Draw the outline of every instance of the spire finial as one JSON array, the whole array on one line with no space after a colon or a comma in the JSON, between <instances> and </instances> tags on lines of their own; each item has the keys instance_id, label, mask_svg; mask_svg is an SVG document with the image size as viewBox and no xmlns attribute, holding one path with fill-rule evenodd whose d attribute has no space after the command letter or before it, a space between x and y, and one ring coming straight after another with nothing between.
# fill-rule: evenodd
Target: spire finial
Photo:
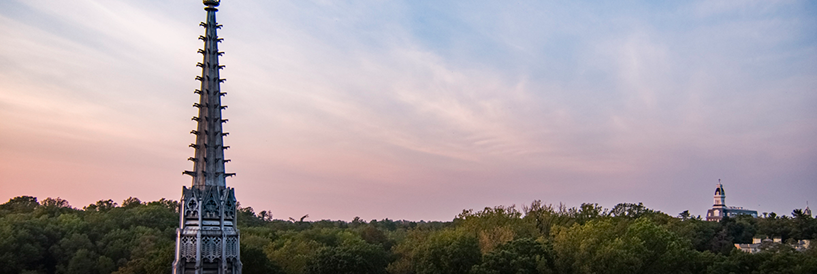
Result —
<instances>
[{"instance_id":1,"label":"spire finial","mask_svg":"<svg viewBox=\"0 0 817 274\"><path fill-rule=\"evenodd\" d=\"M209 7L215 7L219 6L220 2L220 0L203 0L203 4Z\"/></svg>"}]
</instances>

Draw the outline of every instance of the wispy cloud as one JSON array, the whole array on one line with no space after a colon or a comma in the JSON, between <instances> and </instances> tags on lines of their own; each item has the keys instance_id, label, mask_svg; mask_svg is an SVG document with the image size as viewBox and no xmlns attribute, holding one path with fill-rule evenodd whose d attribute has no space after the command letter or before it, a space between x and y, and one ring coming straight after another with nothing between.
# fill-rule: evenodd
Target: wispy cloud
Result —
<instances>
[{"instance_id":1,"label":"wispy cloud","mask_svg":"<svg viewBox=\"0 0 817 274\"><path fill-rule=\"evenodd\" d=\"M221 6L225 85L230 149L230 169L240 174L227 183L237 187L243 204L272 210L282 217L308 213L319 218L377 218L446 219L463 208L541 199L572 203L641 201L668 212L706 209L714 179L725 178L740 201L764 200L761 210L788 210L809 194L815 193L813 164L817 161L817 117L815 21L809 2L702 2L660 4L536 3L377 2L349 3L326 1L229 1ZM2 195L62 196L83 203L135 195L147 200L173 196L189 179L178 174L188 166L192 108L185 108L195 101L198 23L204 15L198 2L10 1L0 4L0 62L0 102L2 154L17 157L0 161L4 173ZM76 185L101 188L93 192L75 190Z\"/></svg>"}]
</instances>

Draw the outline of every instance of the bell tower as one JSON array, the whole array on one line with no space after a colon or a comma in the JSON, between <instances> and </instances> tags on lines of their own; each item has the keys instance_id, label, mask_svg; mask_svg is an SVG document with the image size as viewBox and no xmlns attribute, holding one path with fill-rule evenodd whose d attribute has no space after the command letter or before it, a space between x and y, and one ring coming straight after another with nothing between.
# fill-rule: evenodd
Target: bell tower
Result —
<instances>
[{"instance_id":1,"label":"bell tower","mask_svg":"<svg viewBox=\"0 0 817 274\"><path fill-rule=\"evenodd\" d=\"M726 206L725 199L725 192L719 178L719 182L715 191L713 208L723 208Z\"/></svg>"},{"instance_id":2,"label":"bell tower","mask_svg":"<svg viewBox=\"0 0 817 274\"><path fill-rule=\"evenodd\" d=\"M182 173L192 177L192 188L183 187L179 208L180 220L176 242L175 259L173 263L173 274L240 274L242 269L239 246L240 236L236 224L236 202L234 189L226 186L226 178L235 174L225 172L225 163L230 161L224 158L224 151L230 147L223 145L223 137L229 134L222 131L222 125L228 120L222 118L222 110L227 107L221 104L221 97L225 95L220 89L220 84L226 80L220 77L220 70L225 67L219 64L218 58L224 53L218 50L218 44L223 40L217 36L217 30L223 27L216 22L216 13L221 0L203 0L208 19L200 24L205 30L205 34L198 38L204 42L203 49L198 50L204 60L196 65L202 68L202 74L194 78L201 83L200 89L194 90L199 96L199 102L192 105L198 109L198 115L193 118L197 125L191 132L195 137L196 142L189 146L195 149L194 156L187 159L193 162L193 170Z\"/></svg>"}]
</instances>

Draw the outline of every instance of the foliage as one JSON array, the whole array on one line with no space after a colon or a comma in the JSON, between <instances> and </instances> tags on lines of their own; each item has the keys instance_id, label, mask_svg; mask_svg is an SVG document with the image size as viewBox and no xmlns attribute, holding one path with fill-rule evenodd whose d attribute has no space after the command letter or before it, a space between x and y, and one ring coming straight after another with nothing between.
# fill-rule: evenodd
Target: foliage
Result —
<instances>
[{"instance_id":1,"label":"foliage","mask_svg":"<svg viewBox=\"0 0 817 274\"><path fill-rule=\"evenodd\" d=\"M455 274L464 273L468 273L472 266L479 263L481 255L477 238L472 234L462 230L449 229L432 233L424 244L420 245L415 257L415 271L419 274L448 273Z\"/></svg>"},{"instance_id":2,"label":"foliage","mask_svg":"<svg viewBox=\"0 0 817 274\"><path fill-rule=\"evenodd\" d=\"M285 273L281 268L270 261L262 249L252 245L246 245L242 243L240 247L241 253L241 259L243 266L242 273L247 274L274 274Z\"/></svg>"},{"instance_id":3,"label":"foliage","mask_svg":"<svg viewBox=\"0 0 817 274\"><path fill-rule=\"evenodd\" d=\"M555 273L554 267L552 247L548 244L542 243L530 238L521 238L503 244L496 249L483 255L482 263L473 267L471 271L472 274L525 274L548 273Z\"/></svg>"},{"instance_id":4,"label":"foliage","mask_svg":"<svg viewBox=\"0 0 817 274\"><path fill-rule=\"evenodd\" d=\"M689 260L693 251L689 247L688 242L662 227L645 218L639 218L632 222L617 222L612 219L594 220L582 226L575 224L569 229L562 228L554 231L554 249L557 258L556 265L560 273L683 273L686 267L684 263Z\"/></svg>"},{"instance_id":5,"label":"foliage","mask_svg":"<svg viewBox=\"0 0 817 274\"><path fill-rule=\"evenodd\" d=\"M35 197L15 197L0 207L0 273L162 273L169 272L173 254L174 242L173 235L179 219L172 201L165 200L144 204L134 198L130 198L124 202L129 207L118 207L112 200L100 201L81 210L71 207L68 202L59 198L48 198L39 203Z\"/></svg>"},{"instance_id":6,"label":"foliage","mask_svg":"<svg viewBox=\"0 0 817 274\"><path fill-rule=\"evenodd\" d=\"M244 273L299 274L330 273L382 273L401 274L456 273L482 274L569 273L817 273L817 244L804 252L794 250L787 243L817 237L817 220L796 209L789 217L772 213L756 218L745 216L726 218L719 222L706 222L686 211L675 217L650 209L640 203L621 203L608 210L592 202L575 207L546 204L535 201L519 210L514 206L487 207L481 210L465 210L449 222L417 222L385 219L366 221L358 217L349 222L325 220L309 221L307 215L286 220L274 219L271 212L264 210L257 213L251 207L238 207L238 222L241 233L241 250ZM171 200L144 202L133 196L121 202L104 200L76 209L63 199L20 196L0 205L0 273L169 273L175 246L175 232L178 225L178 202ZM782 243L764 243L759 254L751 254L736 250L734 243L750 243L754 237L782 238Z\"/></svg>"},{"instance_id":7,"label":"foliage","mask_svg":"<svg viewBox=\"0 0 817 274\"><path fill-rule=\"evenodd\" d=\"M312 274L385 274L388 261L387 256L387 252L379 245L358 242L356 243L349 243L338 246L328 246L321 248L309 262L306 273Z\"/></svg>"}]
</instances>

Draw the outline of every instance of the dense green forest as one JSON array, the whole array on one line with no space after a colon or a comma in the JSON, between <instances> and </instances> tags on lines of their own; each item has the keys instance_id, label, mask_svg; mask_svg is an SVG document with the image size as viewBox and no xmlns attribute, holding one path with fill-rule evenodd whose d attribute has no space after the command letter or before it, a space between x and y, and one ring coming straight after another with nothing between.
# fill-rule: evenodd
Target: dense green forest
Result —
<instances>
[{"instance_id":1,"label":"dense green forest","mask_svg":"<svg viewBox=\"0 0 817 274\"><path fill-rule=\"evenodd\" d=\"M366 221L356 218L350 222L335 221L276 220L267 211L255 212L251 207L240 207L238 220L241 231L241 254L245 274L268 273L389 273L397 274L456 273L487 274L564 273L817 273L817 251L813 246L804 252L795 251L786 244L766 244L761 253L751 254L734 249L734 243L751 243L753 237L782 237L784 242L817 238L817 220L794 209L791 217L773 214L757 218L745 216L710 223L684 212L675 217L649 209L640 204L620 204L608 210L592 203L573 208L534 202L521 208L500 206L481 210L465 210L449 222L397 221L387 219ZM77 209L64 200L48 198L40 201L33 197L21 196L0 205L0 273L169 273L175 246L174 237L178 223L177 202L163 199L152 203L129 198L120 205L109 199Z\"/></svg>"}]
</instances>

